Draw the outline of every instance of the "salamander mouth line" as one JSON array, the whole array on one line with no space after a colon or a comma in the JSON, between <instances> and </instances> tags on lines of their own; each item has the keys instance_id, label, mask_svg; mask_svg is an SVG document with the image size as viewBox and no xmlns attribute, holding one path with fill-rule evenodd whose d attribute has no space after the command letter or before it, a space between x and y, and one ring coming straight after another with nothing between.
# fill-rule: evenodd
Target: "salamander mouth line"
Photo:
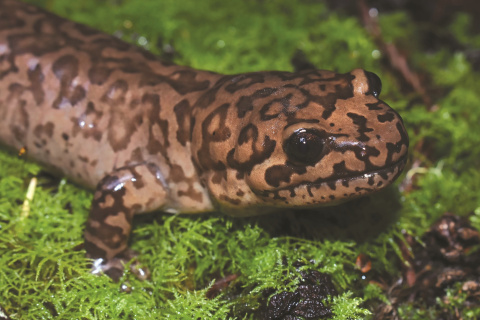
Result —
<instances>
[{"instance_id":1,"label":"salamander mouth line","mask_svg":"<svg viewBox=\"0 0 480 320\"><path fill-rule=\"evenodd\" d=\"M376 175L382 175L397 170L397 173L401 172L398 169L402 167L406 164L407 157L406 155L400 159L396 162L389 166L373 171L366 172L359 175L345 176L340 178L327 180L323 180L314 182L301 182L297 184L279 188L268 190L267 193L277 192L279 191L296 189L300 187L320 188L325 185L333 183L336 184L345 180L349 183L359 179L364 180L368 180L371 176ZM369 186L368 187L375 188L375 185ZM381 185L385 187L385 184Z\"/></svg>"}]
</instances>

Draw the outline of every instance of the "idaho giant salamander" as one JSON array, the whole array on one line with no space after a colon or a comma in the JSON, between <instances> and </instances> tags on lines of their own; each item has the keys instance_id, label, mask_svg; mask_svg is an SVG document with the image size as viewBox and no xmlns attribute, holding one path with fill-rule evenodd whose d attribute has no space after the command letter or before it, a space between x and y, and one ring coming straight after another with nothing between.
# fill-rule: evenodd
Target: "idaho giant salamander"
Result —
<instances>
[{"instance_id":1,"label":"idaho giant salamander","mask_svg":"<svg viewBox=\"0 0 480 320\"><path fill-rule=\"evenodd\" d=\"M382 189L394 181L405 165L408 143L408 137L400 116L379 98L382 83L375 74L359 69L344 74L320 70L296 72L257 72L233 75L224 75L165 63L151 53L108 35L15 0L0 0L0 143L15 149L27 148L28 156L42 164L49 170L95 191L85 232L85 245L87 256L97 261L99 268L114 278L119 278L123 262L133 257L127 245L134 215L157 210L173 213L198 213L218 210L236 216L245 216L288 208L306 208L334 204Z\"/></svg>"}]
</instances>

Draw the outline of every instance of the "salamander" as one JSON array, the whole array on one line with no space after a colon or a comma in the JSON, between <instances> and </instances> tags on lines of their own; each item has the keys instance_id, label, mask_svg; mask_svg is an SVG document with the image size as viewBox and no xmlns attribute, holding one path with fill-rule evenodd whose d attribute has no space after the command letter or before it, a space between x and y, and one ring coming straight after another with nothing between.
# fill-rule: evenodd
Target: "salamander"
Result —
<instances>
[{"instance_id":1,"label":"salamander","mask_svg":"<svg viewBox=\"0 0 480 320\"><path fill-rule=\"evenodd\" d=\"M321 70L306 70L294 73L278 71L225 75L167 63L145 50L83 25L62 18L36 7L14 0L0 0L0 143L14 149L26 148L28 156L52 172L95 191L84 233L86 254L100 270L117 279L121 275L123 266L133 255L127 244L134 216L145 212L194 213L220 211L233 216L247 216L293 208L312 208L335 204L380 190L393 182L406 165L408 137L400 115L380 99L381 81L374 73L359 69L344 73Z\"/></svg>"}]
</instances>

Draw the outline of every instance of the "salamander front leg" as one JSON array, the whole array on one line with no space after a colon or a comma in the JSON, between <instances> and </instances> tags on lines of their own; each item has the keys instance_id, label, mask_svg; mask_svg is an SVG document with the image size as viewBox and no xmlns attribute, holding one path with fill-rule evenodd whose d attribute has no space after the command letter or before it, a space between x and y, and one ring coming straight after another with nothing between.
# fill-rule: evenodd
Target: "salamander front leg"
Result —
<instances>
[{"instance_id":1,"label":"salamander front leg","mask_svg":"<svg viewBox=\"0 0 480 320\"><path fill-rule=\"evenodd\" d=\"M160 172L156 165L144 163L138 165L120 168L107 176L99 182L95 193L85 231L85 246L87 253L87 257L94 259L93 273L105 273L116 281L122 276L125 263L136 257L136 253L127 246L128 239L131 232L133 218L135 214L147 212L162 208L165 204L167 197L166 185ZM140 278L148 278L148 272L138 268L138 263L134 262L131 266L134 273Z\"/></svg>"}]
</instances>

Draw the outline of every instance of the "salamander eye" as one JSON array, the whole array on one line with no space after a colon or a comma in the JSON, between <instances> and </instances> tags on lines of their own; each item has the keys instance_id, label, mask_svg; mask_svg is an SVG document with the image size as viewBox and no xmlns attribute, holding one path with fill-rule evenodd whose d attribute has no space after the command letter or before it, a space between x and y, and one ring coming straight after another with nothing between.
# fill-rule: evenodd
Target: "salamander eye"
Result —
<instances>
[{"instance_id":1,"label":"salamander eye","mask_svg":"<svg viewBox=\"0 0 480 320\"><path fill-rule=\"evenodd\" d=\"M319 161L321 157L324 143L318 132L315 130L308 130L303 128L295 131L284 143L283 147L286 154L289 160L295 163L305 165L313 165Z\"/></svg>"},{"instance_id":2,"label":"salamander eye","mask_svg":"<svg viewBox=\"0 0 480 320\"><path fill-rule=\"evenodd\" d=\"M369 91L365 94L372 94L375 98L376 96L377 99L381 92L382 87L382 83L380 78L374 73L367 71L365 71L365 75L368 81L369 87Z\"/></svg>"}]
</instances>

